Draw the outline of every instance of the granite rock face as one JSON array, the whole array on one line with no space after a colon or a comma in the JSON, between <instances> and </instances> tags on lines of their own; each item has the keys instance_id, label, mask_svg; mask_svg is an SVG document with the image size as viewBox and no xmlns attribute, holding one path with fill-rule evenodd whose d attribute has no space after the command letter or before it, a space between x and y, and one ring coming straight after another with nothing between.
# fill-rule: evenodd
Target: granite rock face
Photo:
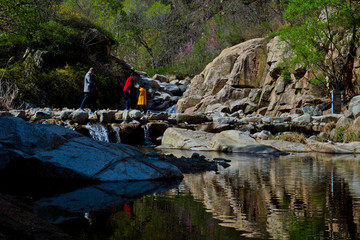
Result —
<instances>
[{"instance_id":1,"label":"granite rock face","mask_svg":"<svg viewBox=\"0 0 360 240\"><path fill-rule=\"evenodd\" d=\"M213 109L220 104L229 109L231 114L241 109L247 114L256 113L272 117L279 116L284 112L293 114L294 113L302 112L302 108L308 106L316 106L330 100L320 97L315 97L310 90L309 84L310 80L313 76L310 71L299 66L292 72L286 72L282 66L283 59L286 54L284 50L286 45L280 41L279 36L269 40L262 38L252 39L229 48L223 50L220 55L207 65L203 71L192 79L190 84L182 97L177 103L176 113L206 112L206 110Z\"/></svg>"}]
</instances>

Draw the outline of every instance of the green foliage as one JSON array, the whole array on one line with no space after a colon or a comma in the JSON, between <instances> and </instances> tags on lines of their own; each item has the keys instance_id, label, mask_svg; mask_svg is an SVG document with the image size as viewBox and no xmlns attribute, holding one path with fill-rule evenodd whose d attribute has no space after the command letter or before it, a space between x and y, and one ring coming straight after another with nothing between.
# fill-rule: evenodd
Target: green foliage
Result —
<instances>
[{"instance_id":1,"label":"green foliage","mask_svg":"<svg viewBox=\"0 0 360 240\"><path fill-rule=\"evenodd\" d=\"M327 86L327 82L326 77L320 74L310 79L310 88L313 95L318 96L325 96L329 94Z\"/></svg>"},{"instance_id":2,"label":"green foliage","mask_svg":"<svg viewBox=\"0 0 360 240\"><path fill-rule=\"evenodd\" d=\"M291 75L290 71L288 69L284 69L281 71L281 75L284 83L287 84L291 83L292 82Z\"/></svg>"},{"instance_id":3,"label":"green foliage","mask_svg":"<svg viewBox=\"0 0 360 240\"><path fill-rule=\"evenodd\" d=\"M79 33L75 28L68 25L64 25L57 21L52 20L45 23L40 24L39 27L41 30L35 32L33 40L37 42L39 47L42 47L51 52L55 54L59 54L69 50L73 44L72 38Z\"/></svg>"},{"instance_id":4,"label":"green foliage","mask_svg":"<svg viewBox=\"0 0 360 240\"><path fill-rule=\"evenodd\" d=\"M287 8L284 14L285 19L290 23L280 31L281 38L288 43L290 55L290 61L294 67L298 64L318 70L322 71L328 78L329 86L330 89L347 89L351 91L351 73L347 72L347 68L353 63L353 54L355 50L356 36L360 22L360 2L337 0L320 0L316 1L308 0L288 0L286 4Z\"/></svg>"},{"instance_id":5,"label":"green foliage","mask_svg":"<svg viewBox=\"0 0 360 240\"><path fill-rule=\"evenodd\" d=\"M335 129L333 136L332 141L337 142L346 142L359 141L360 139L360 131L350 126L352 125L348 123L340 127Z\"/></svg>"},{"instance_id":6,"label":"green foliage","mask_svg":"<svg viewBox=\"0 0 360 240\"><path fill-rule=\"evenodd\" d=\"M172 13L171 12L170 5L165 5L160 2L162 1L156 1L145 11L145 15L148 20L149 20L153 19L158 18L164 15Z\"/></svg>"},{"instance_id":7,"label":"green foliage","mask_svg":"<svg viewBox=\"0 0 360 240\"><path fill-rule=\"evenodd\" d=\"M156 74L165 74L174 73L174 67L172 66L162 66L158 67L154 69L150 68L146 69L143 70L149 75L147 76L152 76Z\"/></svg>"},{"instance_id":8,"label":"green foliage","mask_svg":"<svg viewBox=\"0 0 360 240\"><path fill-rule=\"evenodd\" d=\"M42 71L34 66L32 58L28 57L25 64L17 63L10 67L8 71L5 74L4 79L14 79L19 89L20 95L19 97L21 101L27 101L41 107L61 107L77 108L79 107L83 96L84 75L90 67L80 64L72 66L67 65L63 67L54 68L49 71ZM99 94L98 101L99 107L114 107L118 104L120 97L120 91L117 87L117 81L113 78L98 72L96 75L96 82L99 89Z\"/></svg>"},{"instance_id":9,"label":"green foliage","mask_svg":"<svg viewBox=\"0 0 360 240\"><path fill-rule=\"evenodd\" d=\"M333 141L338 142L344 142L344 138L346 130L346 127L342 126L340 127L335 129L335 135Z\"/></svg>"}]
</instances>

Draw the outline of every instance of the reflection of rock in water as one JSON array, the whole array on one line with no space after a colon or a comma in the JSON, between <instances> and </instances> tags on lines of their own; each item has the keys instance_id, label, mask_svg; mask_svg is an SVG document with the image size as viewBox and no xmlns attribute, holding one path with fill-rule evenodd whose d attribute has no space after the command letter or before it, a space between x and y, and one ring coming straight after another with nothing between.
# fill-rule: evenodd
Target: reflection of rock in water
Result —
<instances>
[{"instance_id":1,"label":"reflection of rock in water","mask_svg":"<svg viewBox=\"0 0 360 240\"><path fill-rule=\"evenodd\" d=\"M173 180L169 181L145 181L123 182L102 183L77 189L73 191L55 195L55 196L40 199L34 203L37 215L49 222L58 224L68 220L83 217L85 212L97 211L124 204L137 199L146 194L151 194L155 192L162 192L175 187L178 185L180 180Z\"/></svg>"},{"instance_id":2,"label":"reflection of rock in water","mask_svg":"<svg viewBox=\"0 0 360 240\"><path fill-rule=\"evenodd\" d=\"M208 211L212 212L214 217L222 221L221 225L234 228L245 233L242 236L277 239L289 239L293 231L300 231L316 222L322 223L314 226L313 234L336 236L351 239L358 238L360 234L359 225L359 205L360 194L353 190L353 182L360 177L360 164L349 173L338 169L341 163L334 162L323 156L307 157L297 157L291 156L275 159L257 158L242 156L236 160L236 155L233 154L228 158L232 160L230 168L224 169L218 174L211 172L194 175L185 175L185 184L195 199L202 201ZM328 227L322 229L321 224ZM350 165L354 165L353 160Z\"/></svg>"}]
</instances>

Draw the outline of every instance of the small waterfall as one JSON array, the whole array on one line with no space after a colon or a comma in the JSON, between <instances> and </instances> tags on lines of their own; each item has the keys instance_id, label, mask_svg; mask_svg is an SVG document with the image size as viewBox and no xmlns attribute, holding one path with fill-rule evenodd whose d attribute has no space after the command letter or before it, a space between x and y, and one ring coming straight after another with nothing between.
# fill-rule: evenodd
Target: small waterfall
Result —
<instances>
[{"instance_id":1,"label":"small waterfall","mask_svg":"<svg viewBox=\"0 0 360 240\"><path fill-rule=\"evenodd\" d=\"M153 146L156 144L152 143L149 133L149 128L147 124L144 127L144 145L147 146Z\"/></svg>"},{"instance_id":2,"label":"small waterfall","mask_svg":"<svg viewBox=\"0 0 360 240\"><path fill-rule=\"evenodd\" d=\"M112 131L114 132L116 143L121 143L120 130L121 129L117 126L112 126Z\"/></svg>"},{"instance_id":3,"label":"small waterfall","mask_svg":"<svg viewBox=\"0 0 360 240\"><path fill-rule=\"evenodd\" d=\"M177 104L174 104L174 105L170 107L165 110L167 113L175 113L176 108Z\"/></svg>"},{"instance_id":4,"label":"small waterfall","mask_svg":"<svg viewBox=\"0 0 360 240\"><path fill-rule=\"evenodd\" d=\"M92 123L94 124L88 123L86 126L87 130L88 129L92 139L104 142L109 142L109 139L108 132L105 126L102 125L98 123Z\"/></svg>"}]
</instances>

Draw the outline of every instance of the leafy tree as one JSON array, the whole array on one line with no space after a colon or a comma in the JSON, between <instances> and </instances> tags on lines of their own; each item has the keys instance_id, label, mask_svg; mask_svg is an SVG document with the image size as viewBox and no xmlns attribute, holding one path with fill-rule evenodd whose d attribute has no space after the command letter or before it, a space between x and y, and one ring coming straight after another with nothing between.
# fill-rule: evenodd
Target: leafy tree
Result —
<instances>
[{"instance_id":1,"label":"leafy tree","mask_svg":"<svg viewBox=\"0 0 360 240\"><path fill-rule=\"evenodd\" d=\"M165 37L164 33L166 28L167 28L168 18L171 12L170 5L165 5L160 2L162 1L156 1L151 4L138 0L125 0L123 4L126 15L123 21L124 25L124 33L128 39L132 39L135 45L143 47L151 58L151 64L154 69L158 63L157 59L161 50L161 44Z\"/></svg>"},{"instance_id":2,"label":"leafy tree","mask_svg":"<svg viewBox=\"0 0 360 240\"><path fill-rule=\"evenodd\" d=\"M300 64L311 67L315 70L320 70L327 78L328 90L334 89L345 90L348 96L353 95L352 76L352 69L356 52L356 45L360 22L360 2L348 0L288 0L284 15L285 19L289 22L289 26L282 29L281 34L282 39L288 43L289 49L292 52L290 60L293 66Z\"/></svg>"},{"instance_id":3,"label":"leafy tree","mask_svg":"<svg viewBox=\"0 0 360 240\"><path fill-rule=\"evenodd\" d=\"M34 33L40 29L39 25L45 23L54 17L56 10L56 5L60 0L46 0L42 1L34 0L2 0L0 11L0 17L2 24L2 31L7 33L7 35L1 35L2 43L10 38L5 39L5 37L10 37L13 41L17 42L21 42L32 43L33 39Z\"/></svg>"}]
</instances>

